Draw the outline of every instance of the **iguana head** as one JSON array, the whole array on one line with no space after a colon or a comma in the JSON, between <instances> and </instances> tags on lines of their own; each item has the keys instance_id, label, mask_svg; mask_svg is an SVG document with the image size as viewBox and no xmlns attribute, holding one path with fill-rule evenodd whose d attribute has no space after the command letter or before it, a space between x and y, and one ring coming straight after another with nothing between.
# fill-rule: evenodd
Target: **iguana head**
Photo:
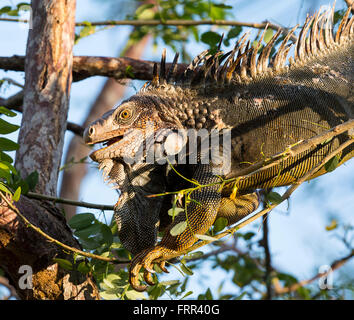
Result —
<instances>
[{"instance_id":1,"label":"iguana head","mask_svg":"<svg viewBox=\"0 0 354 320\"><path fill-rule=\"evenodd\" d=\"M90 155L91 159L97 162L107 159L120 158L126 163L136 162L146 157L148 152L153 150L156 154L156 148L163 145L167 146L167 152L173 152L174 145L170 143L177 137L176 132L182 126L177 118L174 114L173 109L166 108L166 101L170 101L167 97L164 100L150 93L140 92L105 114L100 118L87 127L84 133L84 139L87 144L103 143L104 147L94 152Z\"/></svg>"}]
</instances>

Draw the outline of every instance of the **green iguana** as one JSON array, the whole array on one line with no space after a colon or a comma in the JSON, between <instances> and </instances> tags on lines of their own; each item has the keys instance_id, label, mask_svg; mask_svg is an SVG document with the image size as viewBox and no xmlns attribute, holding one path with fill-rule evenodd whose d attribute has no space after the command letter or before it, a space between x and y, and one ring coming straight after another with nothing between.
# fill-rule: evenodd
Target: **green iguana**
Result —
<instances>
[{"instance_id":1,"label":"green iguana","mask_svg":"<svg viewBox=\"0 0 354 320\"><path fill-rule=\"evenodd\" d=\"M270 59L270 54L281 32L277 32L262 50L258 53L264 33L256 46L251 46L246 36L241 37L232 51L224 53L219 50L211 55L207 50L197 56L182 74L176 73L177 55L167 73L165 66L165 54L162 55L159 75L155 64L153 79L138 92L89 126L84 133L87 144L106 143L105 147L92 153L90 158L99 163L105 175L121 189L122 195L114 208L122 244L135 255L130 266L130 282L133 288L140 291L147 287L140 284L138 276L141 268L145 268L144 279L149 284L153 284L151 275L154 261L158 260L162 270L167 272L163 261L170 255L178 253L192 246L198 239L195 235L205 233L218 217L225 217L230 225L257 209L259 202L257 189L281 186L292 184L314 167L327 155L348 139L352 139L353 132L346 132L325 143L317 145L294 157L284 160L280 166L274 166L237 183L237 197L230 197L236 184L226 184L220 187L220 180L235 177L243 169L260 160L285 150L288 146L317 135L337 125L354 118L354 105L353 88L354 20L348 8L334 36L331 23L334 9L330 13L326 12L307 18L295 45L293 58L286 59L292 45L289 41L296 27L287 34L274 55ZM230 150L230 157L212 159L207 163L199 139L195 162L191 161L191 148L187 143L190 137L183 134L185 129L207 130L210 136L217 131L221 140L230 133L230 146L218 145L218 151ZM192 192L190 201L179 204L185 210L174 218L172 223L166 212L171 206L171 196L149 198L145 196L195 186L196 182L205 186ZM341 152L339 165L354 156L354 146L351 144ZM174 236L169 231L184 220L188 222L184 231ZM178 157L175 171L166 162L160 161L164 157ZM156 244L158 228L165 230L162 240ZM152 152L158 155L151 164L147 160ZM314 177L326 173L325 169L321 169ZM178 158L183 150L186 158Z\"/></svg>"}]
</instances>

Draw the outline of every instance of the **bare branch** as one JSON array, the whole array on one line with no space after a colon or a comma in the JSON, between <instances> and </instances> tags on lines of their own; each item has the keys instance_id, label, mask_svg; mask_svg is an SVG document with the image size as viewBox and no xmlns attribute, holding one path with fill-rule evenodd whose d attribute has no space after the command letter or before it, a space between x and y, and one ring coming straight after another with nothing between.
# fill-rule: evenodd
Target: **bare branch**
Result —
<instances>
[{"instance_id":1,"label":"bare branch","mask_svg":"<svg viewBox=\"0 0 354 320\"><path fill-rule=\"evenodd\" d=\"M114 210L114 206L108 205L95 204L86 202L76 201L68 199L60 198L55 197L41 194L32 192L29 192L25 195L31 198L35 199L51 201L55 203L61 203L76 206L89 208L103 210Z\"/></svg>"},{"instance_id":2,"label":"bare branch","mask_svg":"<svg viewBox=\"0 0 354 320\"><path fill-rule=\"evenodd\" d=\"M288 287L282 287L280 283L279 284L279 279L275 278L273 280L274 289L276 294L279 295L288 293L293 292L302 287L309 284L318 279L322 277L326 277L329 273L341 267L342 266L352 258L354 257L354 250L352 250L352 252L348 255L344 257L334 261L331 265L328 271L321 273L319 273L315 275L309 279L300 281Z\"/></svg>"},{"instance_id":3,"label":"bare branch","mask_svg":"<svg viewBox=\"0 0 354 320\"><path fill-rule=\"evenodd\" d=\"M73 60L73 81L79 81L92 76L102 76L115 78L116 80L127 79L127 78L139 80L152 80L153 65L157 62L134 59L125 57L119 58L85 56L75 56ZM24 56L13 56L11 57L0 57L0 69L16 71L24 71ZM178 64L177 71L178 74L183 72L187 68L187 64ZM166 63L168 69L172 63Z\"/></svg>"},{"instance_id":4,"label":"bare branch","mask_svg":"<svg viewBox=\"0 0 354 320\"><path fill-rule=\"evenodd\" d=\"M105 20L107 21L85 22L76 22L75 26L79 27L94 26L155 26L187 26L185 27L192 26L210 25L217 26L237 26L253 28L260 29L264 29L268 24L268 28L275 29L273 30L284 29L278 25L272 23L264 22L260 23L248 22L235 21L225 20L163 20L165 21L159 20ZM18 22L27 23L27 20L12 18L0 18L0 21L13 22Z\"/></svg>"},{"instance_id":5,"label":"bare branch","mask_svg":"<svg viewBox=\"0 0 354 320\"><path fill-rule=\"evenodd\" d=\"M44 232L41 229L34 225L23 215L21 213L11 202L3 193L4 192L0 191L0 196L2 200L6 203L8 207L12 209L17 215L17 216L21 218L27 227L29 227L44 237L51 242L52 242L61 247L72 252L86 257L91 258L97 259L102 261L118 263L127 263L127 261L125 260L120 260L113 258L104 257L86 252L71 246L69 246L55 239Z\"/></svg>"}]
</instances>

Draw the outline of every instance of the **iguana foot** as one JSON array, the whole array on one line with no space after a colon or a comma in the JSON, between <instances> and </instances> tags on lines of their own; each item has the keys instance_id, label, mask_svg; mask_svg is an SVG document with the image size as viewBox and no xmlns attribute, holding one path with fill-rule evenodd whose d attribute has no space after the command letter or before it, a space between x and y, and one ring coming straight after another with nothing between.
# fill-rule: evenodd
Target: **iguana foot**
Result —
<instances>
[{"instance_id":1,"label":"iguana foot","mask_svg":"<svg viewBox=\"0 0 354 320\"><path fill-rule=\"evenodd\" d=\"M139 273L142 267L145 269L144 274L144 279L147 284L151 285L155 284L151 275L155 272L152 266L156 263L163 272L168 273L168 271L165 266L165 262L164 257L175 252L164 247L160 246L155 246L155 247L147 249L141 252L134 257L132 261L130 266L129 277L129 281L133 289L137 291L145 291L146 287L145 285L140 285L139 280ZM158 262L153 261L157 259L163 259Z\"/></svg>"}]
</instances>

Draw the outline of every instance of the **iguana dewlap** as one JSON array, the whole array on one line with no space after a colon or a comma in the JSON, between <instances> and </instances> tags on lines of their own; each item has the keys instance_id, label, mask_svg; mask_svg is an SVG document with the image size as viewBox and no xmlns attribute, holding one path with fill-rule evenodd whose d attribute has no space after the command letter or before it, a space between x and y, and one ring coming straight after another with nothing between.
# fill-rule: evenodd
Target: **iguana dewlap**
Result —
<instances>
[{"instance_id":1,"label":"iguana dewlap","mask_svg":"<svg viewBox=\"0 0 354 320\"><path fill-rule=\"evenodd\" d=\"M220 51L210 56L207 51L197 56L182 75L176 73L177 54L170 71L166 72L164 54L161 62L159 76L155 68L153 80L137 93L88 127L85 132L85 141L89 144L108 142L105 147L92 153L91 158L99 163L112 161L112 168L119 163L132 166L127 176L134 174L135 170L150 166L151 172L150 178L159 181L156 186L157 193L168 191L179 183L185 187L194 186L167 170L168 165L155 162L151 164L144 163L152 150L160 150L170 134L189 129L213 131L217 129L221 136L231 131L231 170L218 175L214 171L220 164L202 162L201 150L197 153L197 164L182 164L177 162L176 171L182 170L186 179L210 186L194 190L183 214L179 214L167 228L161 241L155 245L157 225L150 225L154 222L139 218L127 234L137 232L125 245L136 254L130 266L130 283L137 290L144 290L145 286L139 285L138 275L141 268L145 268L144 278L147 283L152 285L153 260L161 261L160 266L165 271L164 261L169 256L187 249L197 241L196 234L203 234L210 228L218 216L225 216L231 224L255 210L259 202L255 189L288 185L294 183L342 143L351 138L352 132L342 134L327 143L316 146L265 171L240 182L236 199L230 197L234 185L219 186L219 175L225 178L235 177L240 170L264 158L283 151L290 145L317 135L354 117L353 77L354 25L349 9L345 15L335 36L332 32L330 23L334 12L318 14L307 20L299 35L294 51L294 57L285 62L291 46L288 42L295 29L289 32L273 57L269 60L269 55L280 32L276 33L258 55L259 46L251 47L243 36L231 52L224 54ZM117 203L116 211L120 226L124 227L132 210L136 210L157 222L164 215L165 203L159 202L154 209L151 198L146 203L147 213L142 206L132 206L141 200L131 192L130 207L121 208ZM341 152L340 165L354 156L354 148L352 144ZM173 237L169 231L181 221L187 221L187 229ZM150 193L149 179L135 183L135 187L142 187ZM120 183L124 190L132 181L128 179ZM139 165L130 161L137 158L144 161ZM133 238L146 239L147 246L141 241L134 242ZM181 146L175 149L179 155ZM324 169L316 175L324 174Z\"/></svg>"}]
</instances>

